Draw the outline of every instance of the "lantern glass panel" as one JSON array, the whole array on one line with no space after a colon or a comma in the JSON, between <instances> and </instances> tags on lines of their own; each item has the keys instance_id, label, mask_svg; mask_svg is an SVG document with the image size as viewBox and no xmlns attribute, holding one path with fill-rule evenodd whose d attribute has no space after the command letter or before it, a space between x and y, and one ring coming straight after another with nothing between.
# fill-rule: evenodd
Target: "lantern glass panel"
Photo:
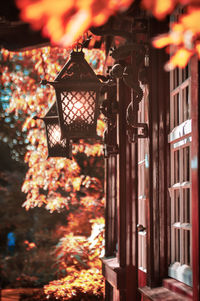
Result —
<instances>
[{"instance_id":1,"label":"lantern glass panel","mask_svg":"<svg viewBox=\"0 0 200 301\"><path fill-rule=\"evenodd\" d=\"M47 133L50 147L52 148L56 146L57 145L59 145L64 148L65 146L66 148L66 139L62 139L61 141L61 133L60 128L58 124L48 124L47 127Z\"/></svg>"},{"instance_id":2,"label":"lantern glass panel","mask_svg":"<svg viewBox=\"0 0 200 301\"><path fill-rule=\"evenodd\" d=\"M62 91L61 94L61 101L63 118L64 124L65 126L70 128L70 130L79 131L89 128L95 125L95 115L96 95L96 91Z\"/></svg>"}]
</instances>

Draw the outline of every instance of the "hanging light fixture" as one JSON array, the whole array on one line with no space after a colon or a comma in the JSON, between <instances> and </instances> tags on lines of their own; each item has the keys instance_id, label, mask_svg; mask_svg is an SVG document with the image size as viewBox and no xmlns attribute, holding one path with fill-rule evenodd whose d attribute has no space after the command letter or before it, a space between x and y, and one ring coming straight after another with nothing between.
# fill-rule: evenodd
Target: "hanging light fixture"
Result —
<instances>
[{"instance_id":1,"label":"hanging light fixture","mask_svg":"<svg viewBox=\"0 0 200 301\"><path fill-rule=\"evenodd\" d=\"M34 120L39 119L43 120L45 124L47 141L48 151L48 157L65 157L71 159L72 157L72 146L69 140L65 138L61 138L61 132L58 117L56 105L56 103L54 103L47 113L43 118L34 117Z\"/></svg>"},{"instance_id":2,"label":"hanging light fixture","mask_svg":"<svg viewBox=\"0 0 200 301\"><path fill-rule=\"evenodd\" d=\"M101 85L100 81L84 57L82 49L71 52L70 58L53 82L43 80L41 84L49 84L53 86L55 90L58 113L58 117L61 131L61 139L72 139L97 138L96 130L97 124L97 120L99 113L99 98Z\"/></svg>"}]
</instances>

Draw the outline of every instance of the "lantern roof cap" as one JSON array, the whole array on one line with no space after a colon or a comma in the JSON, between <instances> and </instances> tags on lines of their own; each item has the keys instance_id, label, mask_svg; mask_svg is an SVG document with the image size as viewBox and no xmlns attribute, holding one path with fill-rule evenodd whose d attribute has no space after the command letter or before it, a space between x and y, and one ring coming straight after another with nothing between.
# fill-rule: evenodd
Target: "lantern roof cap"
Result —
<instances>
[{"instance_id":1,"label":"lantern roof cap","mask_svg":"<svg viewBox=\"0 0 200 301\"><path fill-rule=\"evenodd\" d=\"M40 119L44 120L43 121L52 119L53 120L58 119L58 114L56 102L54 102L52 106L51 104L51 106L47 112L44 117L40 118Z\"/></svg>"},{"instance_id":2,"label":"lantern roof cap","mask_svg":"<svg viewBox=\"0 0 200 301\"><path fill-rule=\"evenodd\" d=\"M45 115L44 117L48 117L55 116L56 117L57 116L58 118L58 113L56 103L55 101L52 106L51 104L51 106L48 111Z\"/></svg>"},{"instance_id":3,"label":"lantern roof cap","mask_svg":"<svg viewBox=\"0 0 200 301\"><path fill-rule=\"evenodd\" d=\"M54 82L72 82L76 81L96 83L100 83L100 81L95 73L86 60L84 56L84 52L82 50L80 51L72 51L69 59L55 79Z\"/></svg>"}]
</instances>

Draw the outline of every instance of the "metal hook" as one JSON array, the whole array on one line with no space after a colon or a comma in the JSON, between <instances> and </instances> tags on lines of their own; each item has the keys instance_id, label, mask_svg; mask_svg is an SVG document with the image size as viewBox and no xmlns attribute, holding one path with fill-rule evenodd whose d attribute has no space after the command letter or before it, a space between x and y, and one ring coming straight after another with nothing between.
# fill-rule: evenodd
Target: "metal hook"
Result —
<instances>
[{"instance_id":1,"label":"metal hook","mask_svg":"<svg viewBox=\"0 0 200 301\"><path fill-rule=\"evenodd\" d=\"M76 46L76 52L81 52L82 52L83 46L83 44L81 43L77 43ZM80 48L80 51L79 50Z\"/></svg>"}]
</instances>

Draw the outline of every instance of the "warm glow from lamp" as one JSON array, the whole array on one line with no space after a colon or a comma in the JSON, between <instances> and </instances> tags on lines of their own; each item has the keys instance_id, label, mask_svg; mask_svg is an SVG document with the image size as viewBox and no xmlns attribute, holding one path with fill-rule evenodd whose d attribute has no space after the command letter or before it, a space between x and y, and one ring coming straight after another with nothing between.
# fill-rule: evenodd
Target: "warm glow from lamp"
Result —
<instances>
[{"instance_id":1,"label":"warm glow from lamp","mask_svg":"<svg viewBox=\"0 0 200 301\"><path fill-rule=\"evenodd\" d=\"M71 101L68 107L69 108L71 109L69 111L66 106L65 111L65 115L69 114L70 118L74 121L80 121L82 120L81 116L82 114L81 110L83 107L83 103L81 101L77 101L74 97L74 99L71 99Z\"/></svg>"},{"instance_id":2,"label":"warm glow from lamp","mask_svg":"<svg viewBox=\"0 0 200 301\"><path fill-rule=\"evenodd\" d=\"M95 108L95 104L94 97L95 93L94 91L90 92L86 91L71 91L69 92L62 92L61 95L62 104L63 118L66 123L70 125L71 124L78 121L80 124L80 122L84 122L85 124L89 124L93 123L94 117Z\"/></svg>"},{"instance_id":3,"label":"warm glow from lamp","mask_svg":"<svg viewBox=\"0 0 200 301\"><path fill-rule=\"evenodd\" d=\"M57 126L54 131L53 133L55 140L59 143L61 139L61 135L60 128Z\"/></svg>"},{"instance_id":4,"label":"warm glow from lamp","mask_svg":"<svg viewBox=\"0 0 200 301\"><path fill-rule=\"evenodd\" d=\"M61 142L61 132L60 128L58 124L53 124L55 125L48 125L48 129L49 143L51 147L53 147L57 144L60 144Z\"/></svg>"},{"instance_id":5,"label":"warm glow from lamp","mask_svg":"<svg viewBox=\"0 0 200 301\"><path fill-rule=\"evenodd\" d=\"M79 116L81 114L80 111L80 110L83 106L83 104L79 101L77 101L74 105L73 109L72 110L75 115Z\"/></svg>"}]
</instances>

